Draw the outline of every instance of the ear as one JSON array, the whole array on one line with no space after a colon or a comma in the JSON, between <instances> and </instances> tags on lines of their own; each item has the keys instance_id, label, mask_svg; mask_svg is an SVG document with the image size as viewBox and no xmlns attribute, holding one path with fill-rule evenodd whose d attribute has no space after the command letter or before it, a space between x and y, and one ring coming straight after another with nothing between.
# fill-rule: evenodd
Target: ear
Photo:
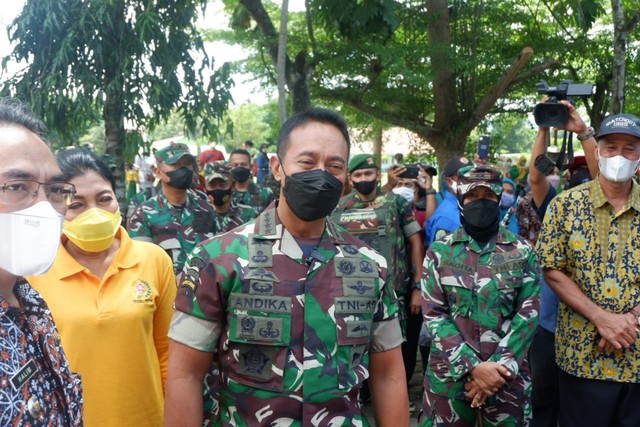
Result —
<instances>
[{"instance_id":1,"label":"ear","mask_svg":"<svg viewBox=\"0 0 640 427\"><path fill-rule=\"evenodd\" d=\"M160 170L157 165L153 165L152 168L152 172L153 172L155 177L159 180L161 180L160 174Z\"/></svg>"},{"instance_id":2,"label":"ear","mask_svg":"<svg viewBox=\"0 0 640 427\"><path fill-rule=\"evenodd\" d=\"M381 179L381 170L378 168L377 167L376 180L379 182Z\"/></svg>"},{"instance_id":3,"label":"ear","mask_svg":"<svg viewBox=\"0 0 640 427\"><path fill-rule=\"evenodd\" d=\"M282 183L282 178L284 174L283 174L280 162L278 156L272 156L269 161L271 170L273 175L276 180Z\"/></svg>"}]
</instances>

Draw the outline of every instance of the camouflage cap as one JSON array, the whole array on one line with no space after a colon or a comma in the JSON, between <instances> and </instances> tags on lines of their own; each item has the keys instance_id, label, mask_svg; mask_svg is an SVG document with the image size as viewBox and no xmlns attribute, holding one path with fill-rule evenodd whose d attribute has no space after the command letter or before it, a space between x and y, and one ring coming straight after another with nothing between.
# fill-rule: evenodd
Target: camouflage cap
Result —
<instances>
[{"instance_id":1,"label":"camouflage cap","mask_svg":"<svg viewBox=\"0 0 640 427\"><path fill-rule=\"evenodd\" d=\"M466 157L462 156L456 156L449 160L449 161L445 166L443 172L443 177L449 177L453 176L457 173L459 174L459 169L466 167L473 166L473 163L469 161Z\"/></svg>"},{"instance_id":2,"label":"camouflage cap","mask_svg":"<svg viewBox=\"0 0 640 427\"><path fill-rule=\"evenodd\" d=\"M221 179L225 182L231 180L231 169L226 162L222 161L216 161L205 164L204 173L205 181L208 183L215 179Z\"/></svg>"},{"instance_id":3,"label":"camouflage cap","mask_svg":"<svg viewBox=\"0 0 640 427\"><path fill-rule=\"evenodd\" d=\"M348 172L351 173L356 170L363 169L374 168L378 168L376 160L374 156L369 154L357 154L352 157L349 163L348 168Z\"/></svg>"},{"instance_id":4,"label":"camouflage cap","mask_svg":"<svg viewBox=\"0 0 640 427\"><path fill-rule=\"evenodd\" d=\"M156 162L163 163L171 165L176 163L185 156L189 156L193 162L196 158L191 154L187 145L182 143L174 143L172 142L166 147L156 151Z\"/></svg>"},{"instance_id":5,"label":"camouflage cap","mask_svg":"<svg viewBox=\"0 0 640 427\"><path fill-rule=\"evenodd\" d=\"M503 177L501 172L494 167L481 165L482 166L470 166L462 168L458 171L459 176L458 187L458 196L460 200L464 199L465 195L478 186L483 186L490 189L500 197L502 192Z\"/></svg>"}]
</instances>

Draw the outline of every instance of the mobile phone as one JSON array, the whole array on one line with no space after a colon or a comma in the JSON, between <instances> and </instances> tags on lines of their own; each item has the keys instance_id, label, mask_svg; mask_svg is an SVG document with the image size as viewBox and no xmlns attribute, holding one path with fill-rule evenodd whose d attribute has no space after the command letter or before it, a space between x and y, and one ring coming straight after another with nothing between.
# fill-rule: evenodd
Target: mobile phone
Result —
<instances>
[{"instance_id":1,"label":"mobile phone","mask_svg":"<svg viewBox=\"0 0 640 427\"><path fill-rule=\"evenodd\" d=\"M491 138L490 136L480 136L480 141L479 141L477 153L479 158L484 159L488 159L489 157L489 149Z\"/></svg>"},{"instance_id":2,"label":"mobile phone","mask_svg":"<svg viewBox=\"0 0 640 427\"><path fill-rule=\"evenodd\" d=\"M415 165L405 165L406 170L401 174L398 176L401 178L414 179L418 177L418 175L419 171L417 166Z\"/></svg>"},{"instance_id":3,"label":"mobile phone","mask_svg":"<svg viewBox=\"0 0 640 427\"><path fill-rule=\"evenodd\" d=\"M535 168L546 176L551 175L553 172L556 165L554 161L549 157L545 154L539 154L535 160L534 164Z\"/></svg>"}]
</instances>

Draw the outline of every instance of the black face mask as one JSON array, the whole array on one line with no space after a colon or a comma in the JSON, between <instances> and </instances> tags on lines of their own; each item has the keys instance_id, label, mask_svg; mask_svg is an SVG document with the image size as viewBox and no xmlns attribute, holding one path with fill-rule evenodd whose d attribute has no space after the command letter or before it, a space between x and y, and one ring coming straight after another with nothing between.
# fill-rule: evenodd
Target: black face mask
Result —
<instances>
[{"instance_id":1,"label":"black face mask","mask_svg":"<svg viewBox=\"0 0 640 427\"><path fill-rule=\"evenodd\" d=\"M376 189L377 185L377 180L375 179L371 181L367 181L353 182L353 187L361 194L365 195L369 195Z\"/></svg>"},{"instance_id":2,"label":"black face mask","mask_svg":"<svg viewBox=\"0 0 640 427\"><path fill-rule=\"evenodd\" d=\"M244 167L240 166L238 166L231 169L231 174L235 181L243 183L244 182L249 178L251 172L249 168Z\"/></svg>"},{"instance_id":3,"label":"black face mask","mask_svg":"<svg viewBox=\"0 0 640 427\"><path fill-rule=\"evenodd\" d=\"M343 184L335 177L324 170L316 169L287 175L283 190L283 194L290 209L296 216L304 221L313 221L325 217L330 214L337 205L343 189Z\"/></svg>"},{"instance_id":4,"label":"black face mask","mask_svg":"<svg viewBox=\"0 0 640 427\"><path fill-rule=\"evenodd\" d=\"M172 187L179 189L185 190L191 188L193 181L193 170L189 168L183 166L176 170L164 173L171 179L167 184Z\"/></svg>"},{"instance_id":5,"label":"black face mask","mask_svg":"<svg viewBox=\"0 0 640 427\"><path fill-rule=\"evenodd\" d=\"M500 215L500 210L499 203L495 201L486 199L476 199L461 207L461 222L467 232L475 241L486 242L496 235L499 229Z\"/></svg>"},{"instance_id":6,"label":"black face mask","mask_svg":"<svg viewBox=\"0 0 640 427\"><path fill-rule=\"evenodd\" d=\"M226 190L224 189L217 189L215 190L207 190L207 194L211 197L215 206L222 206L230 200L231 194L231 189Z\"/></svg>"}]
</instances>

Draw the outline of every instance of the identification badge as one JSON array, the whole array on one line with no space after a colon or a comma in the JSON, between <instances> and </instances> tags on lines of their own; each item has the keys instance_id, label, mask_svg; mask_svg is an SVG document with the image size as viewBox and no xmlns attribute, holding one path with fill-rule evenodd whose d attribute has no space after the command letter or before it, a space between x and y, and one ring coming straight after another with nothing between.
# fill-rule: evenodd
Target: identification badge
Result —
<instances>
[{"instance_id":1,"label":"identification badge","mask_svg":"<svg viewBox=\"0 0 640 427\"><path fill-rule=\"evenodd\" d=\"M17 391L22 388L25 383L36 373L38 372L38 368L33 360L29 360L17 373L10 378L10 381L15 391Z\"/></svg>"}]
</instances>

